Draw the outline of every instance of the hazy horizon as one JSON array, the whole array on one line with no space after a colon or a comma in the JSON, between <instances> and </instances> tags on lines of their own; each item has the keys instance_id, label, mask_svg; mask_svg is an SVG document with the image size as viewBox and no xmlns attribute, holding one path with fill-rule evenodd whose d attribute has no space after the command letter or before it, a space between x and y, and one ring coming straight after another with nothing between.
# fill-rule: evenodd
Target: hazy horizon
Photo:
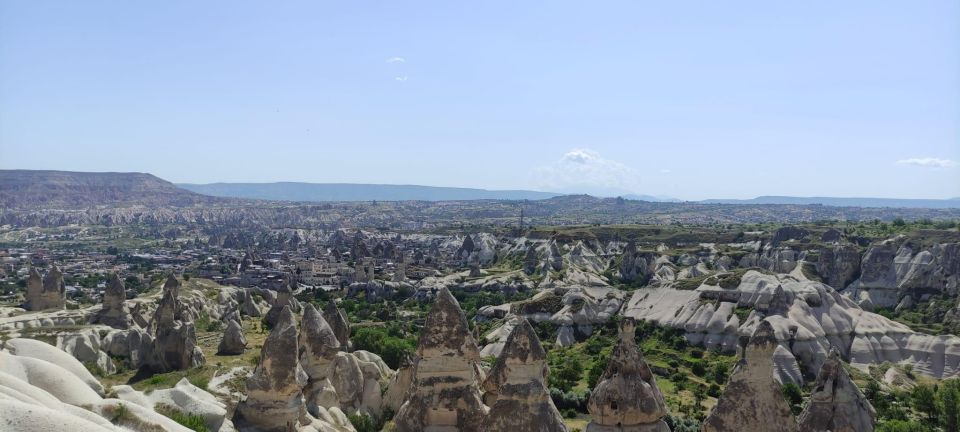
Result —
<instances>
[{"instance_id":1,"label":"hazy horizon","mask_svg":"<svg viewBox=\"0 0 960 432\"><path fill-rule=\"evenodd\" d=\"M3 2L0 12L0 169L147 172L175 183L278 182L399 184L605 195L655 195L690 200L768 196L947 199L960 196L960 4L943 0L901 4L860 1L793 4L742 2L700 5L572 2L455 4L398 2L369 4L205 2L166 2L159 6L122 2Z\"/></svg>"}]
</instances>

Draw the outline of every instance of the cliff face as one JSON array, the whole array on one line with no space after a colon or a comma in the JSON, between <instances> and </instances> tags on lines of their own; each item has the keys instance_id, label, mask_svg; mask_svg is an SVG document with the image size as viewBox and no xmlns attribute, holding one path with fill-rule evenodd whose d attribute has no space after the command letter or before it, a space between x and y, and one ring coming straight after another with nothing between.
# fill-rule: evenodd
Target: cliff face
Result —
<instances>
[{"instance_id":1,"label":"cliff face","mask_svg":"<svg viewBox=\"0 0 960 432\"><path fill-rule=\"evenodd\" d=\"M904 297L909 296L914 300L924 300L926 296L940 294L956 297L960 283L960 243L938 243L924 249L912 247L909 243L898 246L900 239L894 238L873 246L866 251L859 266L860 277L848 286L845 291L856 301L860 303L868 302L873 307L892 307L898 304Z\"/></svg>"},{"instance_id":2,"label":"cliff face","mask_svg":"<svg viewBox=\"0 0 960 432\"><path fill-rule=\"evenodd\" d=\"M57 171L11 170L0 170L0 207L9 209L52 208L68 209L98 206L131 205L156 206L186 206L224 202L224 199L201 195L179 188L171 183L149 174L141 173L92 173Z\"/></svg>"}]
</instances>

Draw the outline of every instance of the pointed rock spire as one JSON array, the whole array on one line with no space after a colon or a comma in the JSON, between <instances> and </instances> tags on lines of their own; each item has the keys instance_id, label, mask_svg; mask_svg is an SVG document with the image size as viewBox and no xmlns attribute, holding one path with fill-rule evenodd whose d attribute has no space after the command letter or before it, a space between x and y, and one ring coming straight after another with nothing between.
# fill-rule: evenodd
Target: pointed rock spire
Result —
<instances>
[{"instance_id":1,"label":"pointed rock spire","mask_svg":"<svg viewBox=\"0 0 960 432\"><path fill-rule=\"evenodd\" d=\"M844 369L838 351L832 349L828 358L821 367L808 403L799 417L800 432L870 432L874 430L876 413L872 406Z\"/></svg>"},{"instance_id":2,"label":"pointed rock spire","mask_svg":"<svg viewBox=\"0 0 960 432\"><path fill-rule=\"evenodd\" d=\"M311 379L324 379L329 372L328 367L340 350L340 344L334 332L328 323L312 304L306 303L304 310L299 338L300 348L300 363Z\"/></svg>"},{"instance_id":3,"label":"pointed rock spire","mask_svg":"<svg viewBox=\"0 0 960 432\"><path fill-rule=\"evenodd\" d=\"M329 379L333 370L333 364L340 349L340 344L328 323L312 304L306 303L304 310L299 338L300 352L299 357L301 365L308 376L308 382L303 391L308 411L314 412L316 406L329 407L339 405L339 397L333 385Z\"/></svg>"},{"instance_id":4,"label":"pointed rock spire","mask_svg":"<svg viewBox=\"0 0 960 432\"><path fill-rule=\"evenodd\" d=\"M234 420L238 430L256 430L270 432L284 432L297 429L301 414L304 410L303 387L307 382L307 375L299 364L298 332L294 316L289 307L284 307L278 315L278 319L264 343L261 353L260 362L247 382L247 398L238 405Z\"/></svg>"},{"instance_id":5,"label":"pointed rock spire","mask_svg":"<svg viewBox=\"0 0 960 432\"><path fill-rule=\"evenodd\" d=\"M435 428L439 430L443 428L465 432L478 432L487 409L482 403L478 382L479 349L471 333L465 316L458 303L447 288L443 286L438 293L420 335L416 356L416 363L412 390L409 398L400 408L395 418L398 432L417 432Z\"/></svg>"},{"instance_id":6,"label":"pointed rock spire","mask_svg":"<svg viewBox=\"0 0 960 432\"><path fill-rule=\"evenodd\" d=\"M485 418L482 429L489 432L566 431L566 427L559 412L553 403L545 382L548 374L547 356L534 330L526 319L522 319L509 336L504 348L483 384L486 398L491 405L489 415Z\"/></svg>"},{"instance_id":7,"label":"pointed rock spire","mask_svg":"<svg viewBox=\"0 0 960 432\"><path fill-rule=\"evenodd\" d=\"M153 334L152 352L148 364L154 371L162 372L187 369L205 364L205 358L201 349L197 344L196 331L193 323L183 320L181 316L182 308L178 300L178 288L164 289L163 296L160 301L149 325L149 332Z\"/></svg>"},{"instance_id":8,"label":"pointed rock spire","mask_svg":"<svg viewBox=\"0 0 960 432\"><path fill-rule=\"evenodd\" d=\"M40 310L42 301L41 299L43 291L43 280L42 276L36 267L31 267L29 271L29 275L27 283L24 308L28 310Z\"/></svg>"},{"instance_id":9,"label":"pointed rock spire","mask_svg":"<svg viewBox=\"0 0 960 432\"><path fill-rule=\"evenodd\" d=\"M336 337L340 345L340 350L349 351L350 345L349 337L351 333L350 324L345 314L337 306L331 298L324 309L323 317L329 325Z\"/></svg>"},{"instance_id":10,"label":"pointed rock spire","mask_svg":"<svg viewBox=\"0 0 960 432\"><path fill-rule=\"evenodd\" d=\"M178 298L181 285L180 281L177 279L173 273L169 273L167 279L164 284L163 289L163 293L169 292L173 293L174 298Z\"/></svg>"},{"instance_id":11,"label":"pointed rock spire","mask_svg":"<svg viewBox=\"0 0 960 432\"><path fill-rule=\"evenodd\" d=\"M587 406L593 420L588 426L586 431L603 430L607 427L634 428L638 430L670 431L663 418L667 413L665 401L653 375L635 341L635 321L626 317L621 324L619 340L610 355L607 367L592 394Z\"/></svg>"},{"instance_id":12,"label":"pointed rock spire","mask_svg":"<svg viewBox=\"0 0 960 432\"><path fill-rule=\"evenodd\" d=\"M748 430L761 432L766 431L798 431L798 426L790 408L773 376L773 353L778 345L773 328L769 321L763 320L757 327L716 405L704 422L702 428L702 432L719 432Z\"/></svg>"},{"instance_id":13,"label":"pointed rock spire","mask_svg":"<svg viewBox=\"0 0 960 432\"><path fill-rule=\"evenodd\" d=\"M95 318L95 322L120 329L128 329L132 320L129 309L126 304L126 290L123 281L119 278L119 274L114 273L104 292L102 300L102 308Z\"/></svg>"},{"instance_id":14,"label":"pointed rock spire","mask_svg":"<svg viewBox=\"0 0 960 432\"><path fill-rule=\"evenodd\" d=\"M28 281L25 305L27 309L34 311L53 309L63 309L65 306L65 285L63 275L58 266L53 265L50 271L46 276L41 278L39 273L35 268L31 268L31 272Z\"/></svg>"},{"instance_id":15,"label":"pointed rock spire","mask_svg":"<svg viewBox=\"0 0 960 432\"><path fill-rule=\"evenodd\" d=\"M224 335L218 347L218 354L223 355L239 355L244 353L247 345L247 341L245 338L242 327L236 320L230 320L224 333Z\"/></svg>"}]
</instances>

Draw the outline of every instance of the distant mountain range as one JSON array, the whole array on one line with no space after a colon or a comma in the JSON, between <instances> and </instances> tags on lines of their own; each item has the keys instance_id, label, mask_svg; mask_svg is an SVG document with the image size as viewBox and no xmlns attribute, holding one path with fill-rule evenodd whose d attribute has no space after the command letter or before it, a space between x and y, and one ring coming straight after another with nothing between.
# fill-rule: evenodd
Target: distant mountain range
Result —
<instances>
[{"instance_id":1,"label":"distant mountain range","mask_svg":"<svg viewBox=\"0 0 960 432\"><path fill-rule=\"evenodd\" d=\"M468 188L408 185L325 183L278 182L276 183L222 183L200 184L178 184L177 186L190 191L211 196L254 199L316 202L335 201L403 201L410 200L433 201L468 200L535 200L546 199L562 195L557 193L522 190L492 190Z\"/></svg>"},{"instance_id":2,"label":"distant mountain range","mask_svg":"<svg viewBox=\"0 0 960 432\"><path fill-rule=\"evenodd\" d=\"M475 200L540 200L569 195L561 193L521 190L492 190L469 188L370 184L281 182L277 183L242 183L174 184L147 173L96 173L60 171L0 170L0 209L34 208L64 209L103 206L188 206L210 204L238 203L238 199L311 202L344 201L396 201L417 200L426 201ZM712 199L694 202L705 204L776 204L890 208L928 208L933 209L960 208L960 199L911 199L762 196L751 199ZM656 202L683 202L671 197L624 194L624 199Z\"/></svg>"},{"instance_id":3,"label":"distant mountain range","mask_svg":"<svg viewBox=\"0 0 960 432\"><path fill-rule=\"evenodd\" d=\"M699 201L703 203L730 204L781 204L804 205L819 205L853 207L873 207L882 208L886 207L901 208L960 208L960 199L906 199L884 198L864 198L854 197L850 198L828 197L800 197L778 196L762 196L751 199L711 199Z\"/></svg>"},{"instance_id":4,"label":"distant mountain range","mask_svg":"<svg viewBox=\"0 0 960 432\"><path fill-rule=\"evenodd\" d=\"M191 192L150 174L105 172L99 173L34 170L0 170L0 208L6 209L21 208L38 208L61 209L84 208L99 206L130 206L134 205L155 206L186 206L219 203L229 201L224 199Z\"/></svg>"}]
</instances>

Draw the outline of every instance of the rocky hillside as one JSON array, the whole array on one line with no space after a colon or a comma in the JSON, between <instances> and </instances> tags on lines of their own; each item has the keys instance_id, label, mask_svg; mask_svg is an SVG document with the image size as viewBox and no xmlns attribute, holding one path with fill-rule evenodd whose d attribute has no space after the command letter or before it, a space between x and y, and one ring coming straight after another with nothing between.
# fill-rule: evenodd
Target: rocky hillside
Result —
<instances>
[{"instance_id":1,"label":"rocky hillside","mask_svg":"<svg viewBox=\"0 0 960 432\"><path fill-rule=\"evenodd\" d=\"M147 173L95 173L56 171L24 170L0 170L0 206L6 209L54 208L59 209L82 208L100 206L188 206L223 202L223 199L201 195L177 187L171 183Z\"/></svg>"}]
</instances>

